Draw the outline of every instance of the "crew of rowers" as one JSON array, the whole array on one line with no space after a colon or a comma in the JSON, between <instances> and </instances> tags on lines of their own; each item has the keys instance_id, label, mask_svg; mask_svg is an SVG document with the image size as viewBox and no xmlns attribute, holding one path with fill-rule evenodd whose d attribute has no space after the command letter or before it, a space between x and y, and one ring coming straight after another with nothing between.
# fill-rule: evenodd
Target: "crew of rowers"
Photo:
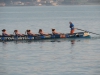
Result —
<instances>
[{"instance_id":1,"label":"crew of rowers","mask_svg":"<svg viewBox=\"0 0 100 75\"><path fill-rule=\"evenodd\" d=\"M37 34L32 33L32 31L31 30L27 30L26 29L25 34L33 36L37 36ZM55 35L61 35L63 38L64 34L58 32L57 33L55 29L52 29L52 34ZM71 34L75 33L74 32L74 25L71 23L73 22L69 22L71 30L70 33ZM20 36L24 36L24 34L19 33L19 31L18 30L14 30L14 35ZM44 33L42 29L41 30L40 28L38 33L41 35L45 35L46 36L51 35L47 33ZM5 28L4 30L3 28L2 32L2 36L9 36L11 35L7 33Z\"/></svg>"},{"instance_id":2,"label":"crew of rowers","mask_svg":"<svg viewBox=\"0 0 100 75\"><path fill-rule=\"evenodd\" d=\"M21 32L20 34L18 30L14 30L14 35L20 36L24 36L26 34L29 35L33 36L37 36L37 34L32 33L32 31L31 30L27 30L26 29L25 34L21 34ZM39 29L39 33L38 31L39 35L43 35L47 36L51 34L45 33L44 33L42 29ZM2 36L10 36L12 34L8 34L6 31L6 29L3 29L2 32ZM58 34L59 35L63 33L61 33L56 32L56 30L54 29L52 29L52 33L53 35L57 35Z\"/></svg>"}]
</instances>

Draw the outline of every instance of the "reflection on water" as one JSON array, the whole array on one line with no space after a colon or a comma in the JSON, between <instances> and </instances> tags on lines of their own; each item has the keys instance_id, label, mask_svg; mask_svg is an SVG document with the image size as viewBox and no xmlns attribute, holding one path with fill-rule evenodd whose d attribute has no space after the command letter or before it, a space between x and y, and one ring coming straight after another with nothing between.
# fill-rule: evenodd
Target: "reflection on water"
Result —
<instances>
[{"instance_id":1,"label":"reflection on water","mask_svg":"<svg viewBox=\"0 0 100 75\"><path fill-rule=\"evenodd\" d=\"M56 40L48 40L30 41L16 41L0 43L0 63L0 75L28 75L26 74L31 75L66 75L98 75L100 74L99 70L100 72L100 58L98 58L100 55L100 51L96 49L100 49L99 47L95 47L95 44L93 44L93 40L89 39L58 39ZM89 47L91 46L87 46L91 44L93 46ZM97 43L98 45L98 42Z\"/></svg>"},{"instance_id":2,"label":"reflection on water","mask_svg":"<svg viewBox=\"0 0 100 75\"><path fill-rule=\"evenodd\" d=\"M88 38L83 39L85 38L78 39L80 38L76 39L72 38L74 39L68 39L66 38L64 39L52 39L40 40L26 40L14 41L2 41L2 43L7 44L8 42L12 42L16 44L23 43L28 43L29 44L35 42L43 42L41 43L46 42L53 42L51 43L56 42L58 43L63 42L71 42L72 46L73 44L74 46L75 42L80 42L80 41L84 42L88 42L90 39L91 38L86 39ZM91 39L97 39L99 37L94 37Z\"/></svg>"},{"instance_id":3,"label":"reflection on water","mask_svg":"<svg viewBox=\"0 0 100 75\"><path fill-rule=\"evenodd\" d=\"M100 39L100 35L98 36L91 37L92 40L95 40Z\"/></svg>"}]
</instances>

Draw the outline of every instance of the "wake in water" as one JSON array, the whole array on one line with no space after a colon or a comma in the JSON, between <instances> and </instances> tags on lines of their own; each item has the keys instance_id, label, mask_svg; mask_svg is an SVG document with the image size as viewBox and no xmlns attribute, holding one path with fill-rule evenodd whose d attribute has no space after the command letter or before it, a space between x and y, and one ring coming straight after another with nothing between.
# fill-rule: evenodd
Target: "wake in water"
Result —
<instances>
[{"instance_id":1,"label":"wake in water","mask_svg":"<svg viewBox=\"0 0 100 75\"><path fill-rule=\"evenodd\" d=\"M90 38L93 40L100 39L100 36L95 36Z\"/></svg>"}]
</instances>

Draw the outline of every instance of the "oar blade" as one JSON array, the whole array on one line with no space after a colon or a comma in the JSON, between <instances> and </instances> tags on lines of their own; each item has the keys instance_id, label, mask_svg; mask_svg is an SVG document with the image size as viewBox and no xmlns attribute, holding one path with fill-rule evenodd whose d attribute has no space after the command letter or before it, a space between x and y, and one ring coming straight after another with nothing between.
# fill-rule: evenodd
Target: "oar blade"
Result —
<instances>
[{"instance_id":1,"label":"oar blade","mask_svg":"<svg viewBox=\"0 0 100 75\"><path fill-rule=\"evenodd\" d=\"M92 32L88 31L87 32L97 35L100 35L100 34L99 34ZM85 30L77 28L76 29L78 30L85 31L87 30Z\"/></svg>"}]
</instances>

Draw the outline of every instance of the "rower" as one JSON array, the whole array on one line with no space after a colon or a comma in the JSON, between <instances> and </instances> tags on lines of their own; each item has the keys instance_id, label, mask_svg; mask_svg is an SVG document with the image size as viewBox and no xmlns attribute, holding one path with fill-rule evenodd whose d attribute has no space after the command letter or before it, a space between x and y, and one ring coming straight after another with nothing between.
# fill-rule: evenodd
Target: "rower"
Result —
<instances>
[{"instance_id":1,"label":"rower","mask_svg":"<svg viewBox=\"0 0 100 75\"><path fill-rule=\"evenodd\" d=\"M17 36L24 36L24 34L20 34L18 30L14 30L14 34Z\"/></svg>"},{"instance_id":2,"label":"rower","mask_svg":"<svg viewBox=\"0 0 100 75\"><path fill-rule=\"evenodd\" d=\"M49 34L44 33L42 29L41 30L40 28L38 33L41 35L45 35L48 36Z\"/></svg>"},{"instance_id":3,"label":"rower","mask_svg":"<svg viewBox=\"0 0 100 75\"><path fill-rule=\"evenodd\" d=\"M26 33L28 34L26 35L32 36L36 36L36 34L34 34L30 31L32 30L26 30L25 34Z\"/></svg>"},{"instance_id":4,"label":"rower","mask_svg":"<svg viewBox=\"0 0 100 75\"><path fill-rule=\"evenodd\" d=\"M52 29L52 33L53 35L62 34L55 31L57 30L53 29Z\"/></svg>"},{"instance_id":5,"label":"rower","mask_svg":"<svg viewBox=\"0 0 100 75\"><path fill-rule=\"evenodd\" d=\"M75 29L74 28L74 24L71 22L69 22L71 30L70 32L71 36L73 34Z\"/></svg>"},{"instance_id":6,"label":"rower","mask_svg":"<svg viewBox=\"0 0 100 75\"><path fill-rule=\"evenodd\" d=\"M10 34L7 34L6 29L3 29L2 32L2 36L10 36Z\"/></svg>"}]
</instances>

